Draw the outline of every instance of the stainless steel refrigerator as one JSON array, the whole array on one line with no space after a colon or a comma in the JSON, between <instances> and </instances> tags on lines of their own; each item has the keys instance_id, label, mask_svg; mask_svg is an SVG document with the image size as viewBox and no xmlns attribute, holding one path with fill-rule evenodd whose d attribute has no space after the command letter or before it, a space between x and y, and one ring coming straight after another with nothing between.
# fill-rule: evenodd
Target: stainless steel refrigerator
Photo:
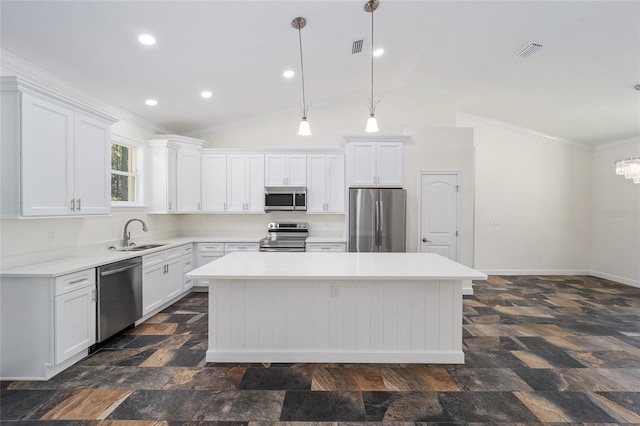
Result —
<instances>
[{"instance_id":1,"label":"stainless steel refrigerator","mask_svg":"<svg viewBox=\"0 0 640 426\"><path fill-rule=\"evenodd\" d=\"M405 252L406 238L406 190L402 189L382 188L351 188L349 192L349 252Z\"/></svg>"}]
</instances>

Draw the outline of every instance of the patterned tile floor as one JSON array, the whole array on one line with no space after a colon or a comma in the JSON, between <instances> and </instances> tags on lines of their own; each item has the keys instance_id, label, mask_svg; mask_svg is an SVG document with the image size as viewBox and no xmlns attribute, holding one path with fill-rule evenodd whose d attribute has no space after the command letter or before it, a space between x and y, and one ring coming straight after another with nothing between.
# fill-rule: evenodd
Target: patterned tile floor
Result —
<instances>
[{"instance_id":1,"label":"patterned tile floor","mask_svg":"<svg viewBox=\"0 0 640 426\"><path fill-rule=\"evenodd\" d=\"M465 365L282 364L205 364L207 332L207 293L193 293L140 326L127 332L77 365L46 382L2 382L0 392L0 418L3 424L119 424L146 425L194 422L259 423L280 422L419 422L461 424L534 424L547 423L640 424L640 290L592 277L495 276L475 284L475 295L464 300L464 335Z\"/></svg>"}]
</instances>

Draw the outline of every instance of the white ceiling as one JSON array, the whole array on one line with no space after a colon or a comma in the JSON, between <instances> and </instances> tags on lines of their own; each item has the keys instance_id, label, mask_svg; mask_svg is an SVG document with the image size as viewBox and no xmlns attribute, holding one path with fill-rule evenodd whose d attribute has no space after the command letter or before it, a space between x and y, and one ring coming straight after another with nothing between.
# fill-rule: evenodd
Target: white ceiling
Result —
<instances>
[{"instance_id":1,"label":"white ceiling","mask_svg":"<svg viewBox=\"0 0 640 426\"><path fill-rule=\"evenodd\" d=\"M74 84L79 88L175 133L187 134L277 112L300 108L300 75L289 81L282 78L284 69L299 69L298 33L289 23L296 16L304 16L309 24L302 30L307 101L318 105L351 96L362 96L366 106L369 84L369 54L350 55L352 41L370 35L370 15L363 11L364 1L1 1L1 49ZM593 145L640 136L640 92L632 88L640 82L640 1L417 1L381 0L375 15L375 44L385 47L385 55L375 61L377 93L399 85L443 90L458 96L458 110L510 123L576 142ZM531 41L542 43L545 47L526 60L513 56ZM149 32L157 38L157 45L148 48L136 42L138 33ZM160 103L153 109L143 104L146 98L156 98ZM206 88L214 92L212 99L204 100L198 94Z\"/></svg>"}]
</instances>

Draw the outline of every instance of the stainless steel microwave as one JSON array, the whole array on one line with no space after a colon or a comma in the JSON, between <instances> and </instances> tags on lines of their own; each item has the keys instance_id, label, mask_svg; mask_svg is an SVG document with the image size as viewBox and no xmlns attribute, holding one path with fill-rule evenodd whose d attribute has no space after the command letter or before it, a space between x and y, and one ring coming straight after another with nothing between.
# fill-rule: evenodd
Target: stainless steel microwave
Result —
<instances>
[{"instance_id":1,"label":"stainless steel microwave","mask_svg":"<svg viewBox=\"0 0 640 426\"><path fill-rule=\"evenodd\" d=\"M278 211L306 211L306 187L265 187L265 201L264 205L265 212Z\"/></svg>"}]
</instances>

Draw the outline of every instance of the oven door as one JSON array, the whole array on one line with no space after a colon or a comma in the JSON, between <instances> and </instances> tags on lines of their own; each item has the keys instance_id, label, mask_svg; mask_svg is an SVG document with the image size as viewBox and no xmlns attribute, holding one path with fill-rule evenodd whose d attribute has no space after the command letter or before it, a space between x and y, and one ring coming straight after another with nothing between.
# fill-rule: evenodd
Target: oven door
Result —
<instances>
[{"instance_id":1,"label":"oven door","mask_svg":"<svg viewBox=\"0 0 640 426\"><path fill-rule=\"evenodd\" d=\"M305 211L307 210L306 205L306 191L302 192L295 192L294 197L294 210L299 211Z\"/></svg>"}]
</instances>

